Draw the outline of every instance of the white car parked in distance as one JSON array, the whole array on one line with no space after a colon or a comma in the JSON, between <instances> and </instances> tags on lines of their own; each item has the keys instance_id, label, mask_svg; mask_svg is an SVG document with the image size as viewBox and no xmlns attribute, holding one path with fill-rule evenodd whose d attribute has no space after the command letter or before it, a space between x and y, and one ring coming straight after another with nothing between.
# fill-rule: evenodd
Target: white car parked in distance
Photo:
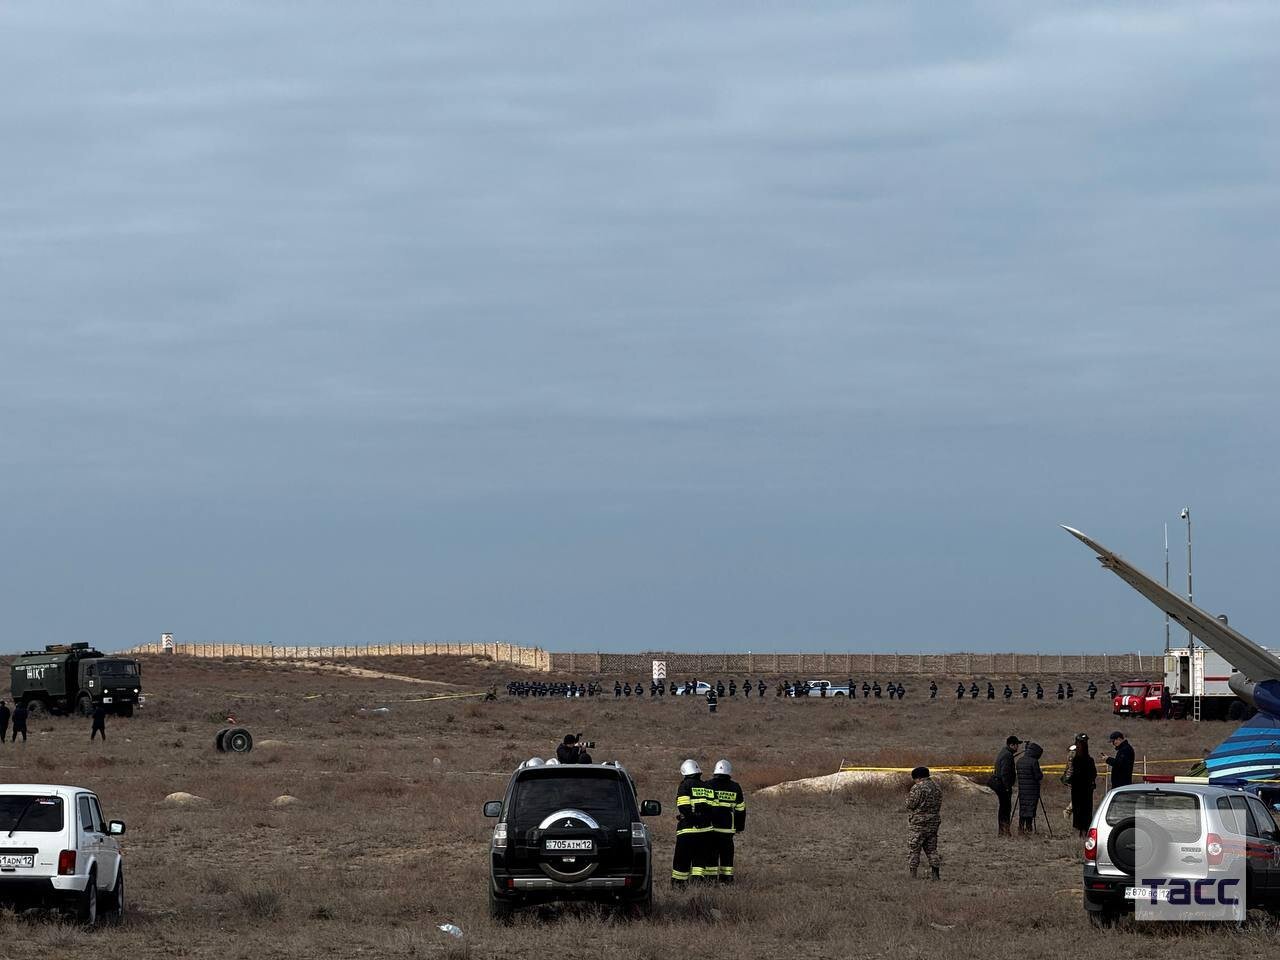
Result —
<instances>
[{"instance_id":1,"label":"white car parked in distance","mask_svg":"<svg viewBox=\"0 0 1280 960\"><path fill-rule=\"evenodd\" d=\"M117 922L123 919L125 908L124 872L118 839L126 830L122 821L104 822L97 796L90 790L77 786L38 784L0 784L0 902L20 906L49 906L72 909L80 922L91 926L101 917Z\"/></svg>"}]
</instances>

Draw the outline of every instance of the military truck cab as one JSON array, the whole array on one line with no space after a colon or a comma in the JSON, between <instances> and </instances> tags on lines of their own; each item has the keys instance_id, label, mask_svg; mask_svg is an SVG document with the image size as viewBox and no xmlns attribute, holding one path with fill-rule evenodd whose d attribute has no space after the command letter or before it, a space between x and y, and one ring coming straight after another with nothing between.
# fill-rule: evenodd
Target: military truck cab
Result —
<instances>
[{"instance_id":1,"label":"military truck cab","mask_svg":"<svg viewBox=\"0 0 1280 960\"><path fill-rule=\"evenodd\" d=\"M84 643L48 645L43 651L28 651L15 659L11 668L11 688L14 702L25 704L29 710L88 715L98 706L121 716L131 716L135 707L142 699L141 668L137 660L105 655Z\"/></svg>"}]
</instances>

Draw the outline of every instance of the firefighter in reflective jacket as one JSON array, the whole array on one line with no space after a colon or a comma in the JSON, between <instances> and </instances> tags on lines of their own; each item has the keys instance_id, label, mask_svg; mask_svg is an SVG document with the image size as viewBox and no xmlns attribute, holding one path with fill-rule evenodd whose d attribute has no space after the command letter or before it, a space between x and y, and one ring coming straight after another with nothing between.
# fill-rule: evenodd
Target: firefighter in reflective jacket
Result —
<instances>
[{"instance_id":1,"label":"firefighter in reflective jacket","mask_svg":"<svg viewBox=\"0 0 1280 960\"><path fill-rule=\"evenodd\" d=\"M707 876L707 842L712 826L711 805L715 792L703 781L699 764L694 759L687 759L680 767L682 778L677 793L677 828L672 870L672 888L683 889L690 879L701 879Z\"/></svg>"},{"instance_id":2,"label":"firefighter in reflective jacket","mask_svg":"<svg viewBox=\"0 0 1280 960\"><path fill-rule=\"evenodd\" d=\"M734 835L745 830L746 807L744 794L740 785L732 779L732 766L728 760L722 759L715 764L713 776L708 785L714 793L714 805L711 811L712 827L706 876L718 877L721 884L734 882Z\"/></svg>"}]
</instances>

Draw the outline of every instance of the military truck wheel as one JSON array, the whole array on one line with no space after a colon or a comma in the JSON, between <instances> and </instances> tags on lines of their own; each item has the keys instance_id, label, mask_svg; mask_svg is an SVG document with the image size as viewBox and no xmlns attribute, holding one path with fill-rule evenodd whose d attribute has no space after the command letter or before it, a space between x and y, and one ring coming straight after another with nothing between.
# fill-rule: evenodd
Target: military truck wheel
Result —
<instances>
[{"instance_id":1,"label":"military truck wheel","mask_svg":"<svg viewBox=\"0 0 1280 960\"><path fill-rule=\"evenodd\" d=\"M226 752L225 737L229 728L223 728L215 735L215 747L218 752Z\"/></svg>"},{"instance_id":2,"label":"military truck wheel","mask_svg":"<svg viewBox=\"0 0 1280 960\"><path fill-rule=\"evenodd\" d=\"M134 713L134 704L123 704L119 710L119 715L126 718L131 718Z\"/></svg>"},{"instance_id":3,"label":"military truck wheel","mask_svg":"<svg viewBox=\"0 0 1280 960\"><path fill-rule=\"evenodd\" d=\"M91 715L93 711L92 701L88 694L82 694L77 701L76 709L78 714L82 717L86 717Z\"/></svg>"},{"instance_id":4,"label":"military truck wheel","mask_svg":"<svg viewBox=\"0 0 1280 960\"><path fill-rule=\"evenodd\" d=\"M227 751L235 753L247 753L251 751L253 746L253 740L251 734L244 728L236 727L228 730L223 739L224 746Z\"/></svg>"},{"instance_id":5,"label":"military truck wheel","mask_svg":"<svg viewBox=\"0 0 1280 960\"><path fill-rule=\"evenodd\" d=\"M48 712L45 703L40 700L36 699L28 702L27 707L29 716L38 716Z\"/></svg>"}]
</instances>

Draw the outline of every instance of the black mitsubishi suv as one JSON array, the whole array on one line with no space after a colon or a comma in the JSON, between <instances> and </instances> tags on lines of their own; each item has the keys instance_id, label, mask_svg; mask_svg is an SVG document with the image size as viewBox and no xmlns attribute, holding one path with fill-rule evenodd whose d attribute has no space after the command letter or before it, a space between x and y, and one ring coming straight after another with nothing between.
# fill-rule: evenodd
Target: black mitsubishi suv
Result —
<instances>
[{"instance_id":1,"label":"black mitsubishi suv","mask_svg":"<svg viewBox=\"0 0 1280 960\"><path fill-rule=\"evenodd\" d=\"M623 767L614 761L597 764L559 764L534 760L524 762L513 774L503 800L486 802L483 813L499 820L494 829L490 851L490 913L496 919L505 919L519 906L557 901L589 901L630 907L645 915L652 909L652 841L650 831L639 817L660 815L662 806L656 801L637 802L634 781Z\"/></svg>"}]
</instances>

